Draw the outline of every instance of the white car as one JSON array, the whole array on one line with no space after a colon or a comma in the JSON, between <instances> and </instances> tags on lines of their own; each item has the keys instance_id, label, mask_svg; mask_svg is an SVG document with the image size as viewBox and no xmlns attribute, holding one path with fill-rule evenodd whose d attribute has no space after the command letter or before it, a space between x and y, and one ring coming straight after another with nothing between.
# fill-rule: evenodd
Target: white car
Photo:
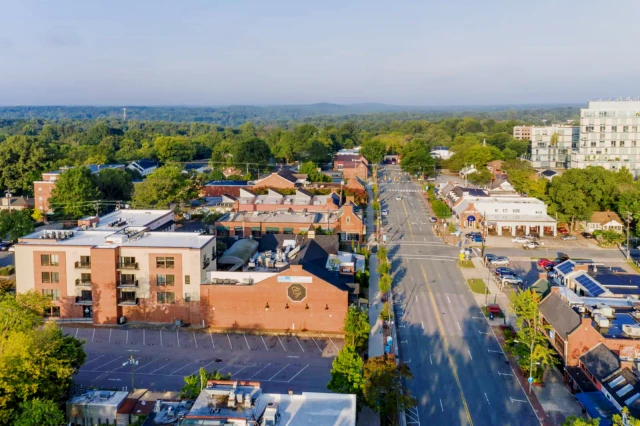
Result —
<instances>
[{"instance_id":1,"label":"white car","mask_svg":"<svg viewBox=\"0 0 640 426\"><path fill-rule=\"evenodd\" d=\"M524 237L519 236L511 239L512 243L525 243L529 241L529 240Z\"/></svg>"},{"instance_id":2,"label":"white car","mask_svg":"<svg viewBox=\"0 0 640 426\"><path fill-rule=\"evenodd\" d=\"M382 210L381 215L382 213L383 218L385 216L388 216L389 213L388 210Z\"/></svg>"},{"instance_id":3,"label":"white car","mask_svg":"<svg viewBox=\"0 0 640 426\"><path fill-rule=\"evenodd\" d=\"M519 285L523 284L523 280L520 278L516 276L512 275L506 275L501 278L502 284Z\"/></svg>"},{"instance_id":4,"label":"white car","mask_svg":"<svg viewBox=\"0 0 640 426\"><path fill-rule=\"evenodd\" d=\"M398 201L402 200L402 197L399 195L398 195L394 198Z\"/></svg>"},{"instance_id":5,"label":"white car","mask_svg":"<svg viewBox=\"0 0 640 426\"><path fill-rule=\"evenodd\" d=\"M508 266L509 264L509 260L508 258L504 256L499 256L501 257L497 257L490 261L490 264L493 266Z\"/></svg>"},{"instance_id":6,"label":"white car","mask_svg":"<svg viewBox=\"0 0 640 426\"><path fill-rule=\"evenodd\" d=\"M535 241L530 241L524 244L523 243L523 248L526 249L536 249L540 247L541 247L542 243L539 243Z\"/></svg>"}]
</instances>

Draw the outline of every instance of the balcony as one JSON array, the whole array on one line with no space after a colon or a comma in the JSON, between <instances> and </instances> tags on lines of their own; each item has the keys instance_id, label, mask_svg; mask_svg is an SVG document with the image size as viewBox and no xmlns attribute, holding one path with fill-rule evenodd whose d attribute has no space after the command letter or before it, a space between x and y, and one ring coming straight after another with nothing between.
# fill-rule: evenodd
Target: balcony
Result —
<instances>
[{"instance_id":1,"label":"balcony","mask_svg":"<svg viewBox=\"0 0 640 426\"><path fill-rule=\"evenodd\" d=\"M88 298L80 296L76 296L75 303L78 305L92 305L92 298Z\"/></svg>"},{"instance_id":2,"label":"balcony","mask_svg":"<svg viewBox=\"0 0 640 426\"><path fill-rule=\"evenodd\" d=\"M131 288L138 287L138 280L123 280L118 283L118 288Z\"/></svg>"},{"instance_id":3,"label":"balcony","mask_svg":"<svg viewBox=\"0 0 640 426\"><path fill-rule=\"evenodd\" d=\"M136 306L139 304L139 300L136 296L136 298L124 298L119 300L118 302L118 306Z\"/></svg>"},{"instance_id":4,"label":"balcony","mask_svg":"<svg viewBox=\"0 0 640 426\"><path fill-rule=\"evenodd\" d=\"M139 266L137 262L133 262L131 263L118 263L117 265L117 269L134 270L140 269L139 268Z\"/></svg>"},{"instance_id":5,"label":"balcony","mask_svg":"<svg viewBox=\"0 0 640 426\"><path fill-rule=\"evenodd\" d=\"M75 264L75 268L78 269L90 269L91 267L91 262L86 262L76 261Z\"/></svg>"},{"instance_id":6,"label":"balcony","mask_svg":"<svg viewBox=\"0 0 640 426\"><path fill-rule=\"evenodd\" d=\"M84 279L80 278L79 278L75 280L75 285L78 286L86 286L90 287L92 284L91 280Z\"/></svg>"}]
</instances>

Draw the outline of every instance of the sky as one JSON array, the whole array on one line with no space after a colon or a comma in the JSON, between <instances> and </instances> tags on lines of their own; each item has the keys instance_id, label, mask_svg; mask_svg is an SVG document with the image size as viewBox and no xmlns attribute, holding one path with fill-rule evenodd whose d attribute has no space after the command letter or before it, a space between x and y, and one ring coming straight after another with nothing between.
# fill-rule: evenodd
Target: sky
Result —
<instances>
[{"instance_id":1,"label":"sky","mask_svg":"<svg viewBox=\"0 0 640 426\"><path fill-rule=\"evenodd\" d=\"M557 103L583 103L591 99L640 96L640 1L542 0L533 2L513 0L362 0L282 1L274 0L100 1L70 0L60 1L0 0L0 105L243 105L306 104L324 102L346 104L376 102L399 105L479 105Z\"/></svg>"}]
</instances>

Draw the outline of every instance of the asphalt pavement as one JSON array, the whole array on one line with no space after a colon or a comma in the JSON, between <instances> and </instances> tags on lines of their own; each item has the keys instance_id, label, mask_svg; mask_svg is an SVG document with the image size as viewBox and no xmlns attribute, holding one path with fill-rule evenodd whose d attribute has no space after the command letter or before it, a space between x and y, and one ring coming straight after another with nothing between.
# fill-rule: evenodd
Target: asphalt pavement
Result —
<instances>
[{"instance_id":1,"label":"asphalt pavement","mask_svg":"<svg viewBox=\"0 0 640 426\"><path fill-rule=\"evenodd\" d=\"M458 249L445 244L433 234L426 205L420 192L420 186L404 178L405 182L399 181L388 183L380 179L381 208L390 211L383 224L394 278L395 310L401 359L409 365L414 377L407 385L418 401L418 407L407 413L407 425L535 425L539 422L522 388L516 380L491 330L474 300L457 266ZM381 176L400 176L400 171L397 166L381 167Z\"/></svg>"}]
</instances>

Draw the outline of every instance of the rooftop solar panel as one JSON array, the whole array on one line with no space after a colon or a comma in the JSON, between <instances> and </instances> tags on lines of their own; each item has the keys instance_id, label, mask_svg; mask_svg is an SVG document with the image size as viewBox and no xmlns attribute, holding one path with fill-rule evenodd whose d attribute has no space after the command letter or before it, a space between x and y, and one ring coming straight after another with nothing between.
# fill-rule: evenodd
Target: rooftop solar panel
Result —
<instances>
[{"instance_id":1,"label":"rooftop solar panel","mask_svg":"<svg viewBox=\"0 0 640 426\"><path fill-rule=\"evenodd\" d=\"M563 274L566 274L574 269L574 263L570 261L566 261L556 266L555 269Z\"/></svg>"},{"instance_id":2,"label":"rooftop solar panel","mask_svg":"<svg viewBox=\"0 0 640 426\"><path fill-rule=\"evenodd\" d=\"M601 285L594 280L588 275L584 274L579 276L575 278L576 283L577 282L589 292L594 298L606 292Z\"/></svg>"}]
</instances>

